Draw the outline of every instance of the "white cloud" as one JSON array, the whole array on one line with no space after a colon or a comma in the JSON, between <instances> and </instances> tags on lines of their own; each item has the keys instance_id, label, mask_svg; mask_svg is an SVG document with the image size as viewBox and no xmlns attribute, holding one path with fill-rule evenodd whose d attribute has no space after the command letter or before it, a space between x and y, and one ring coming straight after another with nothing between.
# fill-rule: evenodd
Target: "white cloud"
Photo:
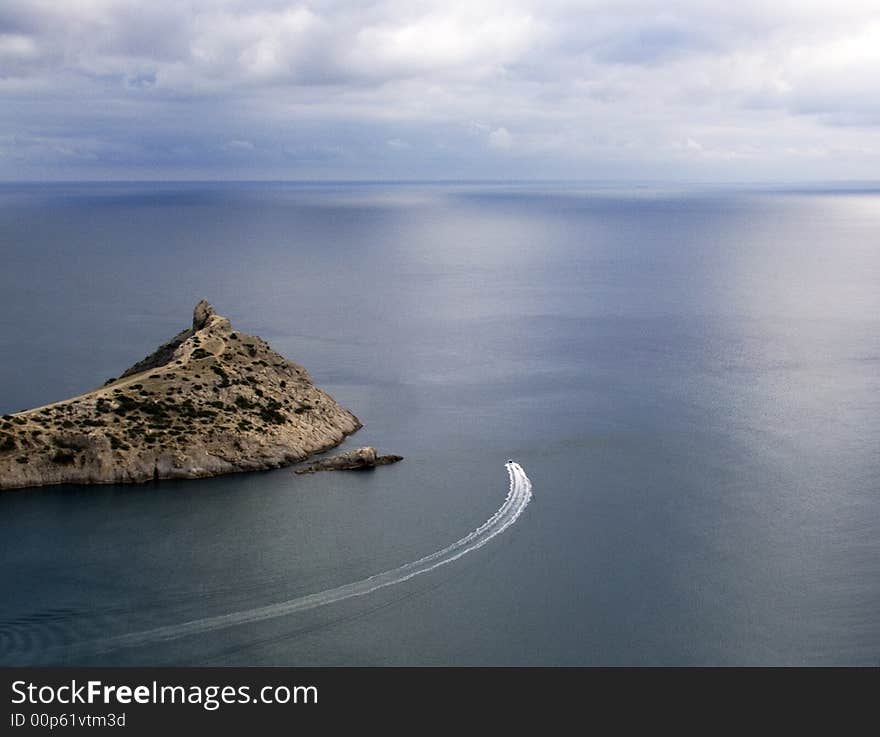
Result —
<instances>
[{"instance_id":1,"label":"white cloud","mask_svg":"<svg viewBox=\"0 0 880 737\"><path fill-rule=\"evenodd\" d=\"M491 131L488 135L488 143L491 148L504 151L510 149L513 144L513 136L506 128L501 127Z\"/></svg>"},{"instance_id":2,"label":"white cloud","mask_svg":"<svg viewBox=\"0 0 880 737\"><path fill-rule=\"evenodd\" d=\"M36 57L38 53L37 46L33 38L27 35L14 33L4 33L0 35L0 58L7 60L14 60L18 59L25 60L32 59Z\"/></svg>"},{"instance_id":3,"label":"white cloud","mask_svg":"<svg viewBox=\"0 0 880 737\"><path fill-rule=\"evenodd\" d=\"M421 16L401 21L393 17L381 23L365 26L356 32L352 49L343 56L343 64L355 73L360 72L371 78L408 77L430 74L451 74L471 78L493 73L507 63L513 62L529 49L540 33L539 25L528 12L490 5L469 4L464 7L456 7L452 4L442 4Z\"/></svg>"}]
</instances>

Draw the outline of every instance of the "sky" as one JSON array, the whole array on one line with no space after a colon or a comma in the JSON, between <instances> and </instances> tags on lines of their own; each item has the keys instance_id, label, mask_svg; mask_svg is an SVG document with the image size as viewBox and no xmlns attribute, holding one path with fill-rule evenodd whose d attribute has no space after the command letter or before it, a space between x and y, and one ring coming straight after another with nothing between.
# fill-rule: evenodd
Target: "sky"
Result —
<instances>
[{"instance_id":1,"label":"sky","mask_svg":"<svg viewBox=\"0 0 880 737\"><path fill-rule=\"evenodd\" d=\"M500 0L316 0L0 0L0 180L227 179L562 179L642 181L805 181L877 179L880 165L880 1L846 0L665 0Z\"/></svg>"}]
</instances>

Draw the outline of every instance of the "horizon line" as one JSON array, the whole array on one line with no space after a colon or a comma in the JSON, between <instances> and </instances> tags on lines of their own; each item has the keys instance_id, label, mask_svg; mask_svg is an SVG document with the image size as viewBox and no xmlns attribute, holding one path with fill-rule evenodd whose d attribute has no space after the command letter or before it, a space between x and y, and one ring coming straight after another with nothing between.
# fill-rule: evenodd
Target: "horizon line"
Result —
<instances>
[{"instance_id":1,"label":"horizon line","mask_svg":"<svg viewBox=\"0 0 880 737\"><path fill-rule=\"evenodd\" d=\"M550 178L503 178L404 178L382 179L360 178L330 178L296 179L274 178L249 179L154 178L61 179L0 179L0 186L19 185L122 184L285 184L308 185L359 185L470 184L481 185L548 184L565 184L619 186L800 186L806 187L836 185L880 187L880 178L778 179L736 179L714 180L692 179L610 179Z\"/></svg>"}]
</instances>

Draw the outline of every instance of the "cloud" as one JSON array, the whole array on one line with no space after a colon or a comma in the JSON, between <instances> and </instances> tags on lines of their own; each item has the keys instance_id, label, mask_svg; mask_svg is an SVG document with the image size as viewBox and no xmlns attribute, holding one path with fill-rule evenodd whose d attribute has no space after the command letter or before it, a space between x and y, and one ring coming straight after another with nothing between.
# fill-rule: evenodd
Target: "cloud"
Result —
<instances>
[{"instance_id":1,"label":"cloud","mask_svg":"<svg viewBox=\"0 0 880 737\"><path fill-rule=\"evenodd\" d=\"M5 141L0 177L138 176L140 172L224 176L223 160L234 161L255 177L484 176L496 171L507 176L663 176L739 178L751 176L862 176L876 170L880 145L880 20L871 1L787 0L718 4L692 0L543 0L483 0L479 3L435 0L152 0L4 0L0 8L0 140Z\"/></svg>"},{"instance_id":2,"label":"cloud","mask_svg":"<svg viewBox=\"0 0 880 737\"><path fill-rule=\"evenodd\" d=\"M513 137L507 129L503 127L501 127L491 131L488 135L488 143L491 148L504 151L510 149L513 144Z\"/></svg>"},{"instance_id":3,"label":"cloud","mask_svg":"<svg viewBox=\"0 0 880 737\"><path fill-rule=\"evenodd\" d=\"M246 140L234 139L226 142L223 146L224 149L228 151L239 152L246 152L253 151L255 147L253 143Z\"/></svg>"},{"instance_id":4,"label":"cloud","mask_svg":"<svg viewBox=\"0 0 880 737\"><path fill-rule=\"evenodd\" d=\"M593 47L592 52L593 58L600 62L649 65L654 65L689 54L710 52L716 48L710 39L692 29L672 24L647 25L632 31L623 31L602 40Z\"/></svg>"},{"instance_id":5,"label":"cloud","mask_svg":"<svg viewBox=\"0 0 880 737\"><path fill-rule=\"evenodd\" d=\"M354 47L341 58L341 64L353 74L360 74L368 79L385 81L395 78L433 75L472 78L490 75L528 50L539 32L538 24L528 12L502 6L493 7L490 2L488 10L481 5L482 11L438 4L437 8L421 16L407 19L402 22L395 18L359 29L354 35Z\"/></svg>"}]
</instances>

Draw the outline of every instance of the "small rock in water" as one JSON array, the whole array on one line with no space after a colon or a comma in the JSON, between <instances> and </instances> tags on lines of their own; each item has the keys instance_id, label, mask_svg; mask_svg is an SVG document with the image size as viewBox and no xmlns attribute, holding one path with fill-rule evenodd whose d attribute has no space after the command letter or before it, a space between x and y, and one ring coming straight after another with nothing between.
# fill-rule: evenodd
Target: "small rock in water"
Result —
<instances>
[{"instance_id":1,"label":"small rock in water","mask_svg":"<svg viewBox=\"0 0 880 737\"><path fill-rule=\"evenodd\" d=\"M363 447L348 451L318 460L296 470L296 474L308 474L320 471L341 470L358 470L369 469L382 465L388 465L403 460L403 456L395 455L389 455L379 456L374 447Z\"/></svg>"}]
</instances>

